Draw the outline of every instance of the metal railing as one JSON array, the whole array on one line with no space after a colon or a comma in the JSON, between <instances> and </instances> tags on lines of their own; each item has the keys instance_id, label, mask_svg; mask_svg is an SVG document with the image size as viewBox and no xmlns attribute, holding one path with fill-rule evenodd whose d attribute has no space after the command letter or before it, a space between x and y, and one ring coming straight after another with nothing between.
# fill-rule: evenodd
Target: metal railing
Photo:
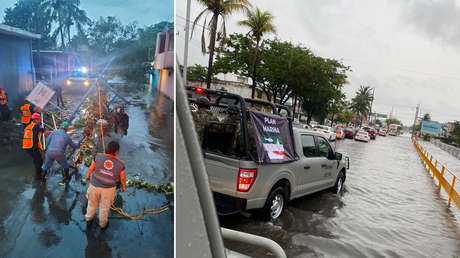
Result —
<instances>
[{"instance_id":1,"label":"metal railing","mask_svg":"<svg viewBox=\"0 0 460 258\"><path fill-rule=\"evenodd\" d=\"M419 154L428 171L431 173L433 180L435 177L438 182L438 189L439 191L442 187L449 198L448 203L449 208L452 201L460 212L460 196L455 187L456 181L460 181L460 179L442 163L436 159L424 148L413 138L412 141L415 148Z\"/></svg>"}]
</instances>

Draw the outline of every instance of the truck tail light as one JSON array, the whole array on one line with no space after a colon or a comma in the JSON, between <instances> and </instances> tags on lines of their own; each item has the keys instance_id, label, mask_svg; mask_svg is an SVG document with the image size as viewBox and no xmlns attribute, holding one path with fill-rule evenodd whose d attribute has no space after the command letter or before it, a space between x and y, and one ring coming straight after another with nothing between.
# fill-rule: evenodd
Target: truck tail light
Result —
<instances>
[{"instance_id":1,"label":"truck tail light","mask_svg":"<svg viewBox=\"0 0 460 258\"><path fill-rule=\"evenodd\" d=\"M252 186L255 181L257 174L257 169L243 169L241 168L239 169L237 187L237 191L244 192L246 192L250 190Z\"/></svg>"}]
</instances>

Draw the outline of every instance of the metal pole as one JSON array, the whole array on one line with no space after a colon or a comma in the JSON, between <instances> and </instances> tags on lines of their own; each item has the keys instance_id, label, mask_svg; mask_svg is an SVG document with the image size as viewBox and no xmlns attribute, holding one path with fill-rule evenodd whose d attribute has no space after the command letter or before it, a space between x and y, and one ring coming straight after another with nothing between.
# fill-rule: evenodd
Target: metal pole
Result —
<instances>
[{"instance_id":1,"label":"metal pole","mask_svg":"<svg viewBox=\"0 0 460 258\"><path fill-rule=\"evenodd\" d=\"M415 129L416 123L418 116L418 114L420 106L419 103L416 108L416 112L413 125L412 132L412 138L414 138L415 134Z\"/></svg>"},{"instance_id":2,"label":"metal pole","mask_svg":"<svg viewBox=\"0 0 460 258\"><path fill-rule=\"evenodd\" d=\"M190 10L191 0L187 0L187 7L186 20L185 35L184 54L184 61L183 59L184 67L183 76L184 80L183 80L186 87L187 83L187 75L188 53L189 35L189 28L190 14Z\"/></svg>"}]
</instances>

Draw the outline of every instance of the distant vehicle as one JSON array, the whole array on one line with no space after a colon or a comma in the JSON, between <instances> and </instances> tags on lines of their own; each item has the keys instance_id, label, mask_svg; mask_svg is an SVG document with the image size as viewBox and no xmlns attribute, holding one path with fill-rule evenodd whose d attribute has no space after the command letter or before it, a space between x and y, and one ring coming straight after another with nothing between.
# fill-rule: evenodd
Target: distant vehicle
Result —
<instances>
[{"instance_id":1,"label":"distant vehicle","mask_svg":"<svg viewBox=\"0 0 460 258\"><path fill-rule=\"evenodd\" d=\"M386 136L388 131L387 130L386 128L381 128L379 132L379 135L382 136Z\"/></svg>"},{"instance_id":2,"label":"distant vehicle","mask_svg":"<svg viewBox=\"0 0 460 258\"><path fill-rule=\"evenodd\" d=\"M342 131L344 131L344 137L348 139L354 139L355 133L354 129L349 127L350 128L346 128Z\"/></svg>"},{"instance_id":3,"label":"distant vehicle","mask_svg":"<svg viewBox=\"0 0 460 258\"><path fill-rule=\"evenodd\" d=\"M354 138L356 142L357 141L360 141L369 142L370 140L369 134L366 132L362 130L361 130L357 132Z\"/></svg>"},{"instance_id":4,"label":"distant vehicle","mask_svg":"<svg viewBox=\"0 0 460 258\"><path fill-rule=\"evenodd\" d=\"M398 127L400 127L396 124L390 124L388 134L392 136L397 136L398 134Z\"/></svg>"},{"instance_id":5,"label":"distant vehicle","mask_svg":"<svg viewBox=\"0 0 460 258\"><path fill-rule=\"evenodd\" d=\"M323 125L319 125L315 127L314 126L313 131L315 131L321 133L330 141L335 141L336 139L336 134L332 128L332 127L327 126Z\"/></svg>"},{"instance_id":6,"label":"distant vehicle","mask_svg":"<svg viewBox=\"0 0 460 258\"><path fill-rule=\"evenodd\" d=\"M342 139L346 138L345 137L345 133L343 129L341 128L337 128L335 134L336 132L336 138L341 140Z\"/></svg>"},{"instance_id":7,"label":"distant vehicle","mask_svg":"<svg viewBox=\"0 0 460 258\"><path fill-rule=\"evenodd\" d=\"M370 128L371 129L367 129L369 130L367 131L371 140L375 140L377 135L374 129Z\"/></svg>"},{"instance_id":8,"label":"distant vehicle","mask_svg":"<svg viewBox=\"0 0 460 258\"><path fill-rule=\"evenodd\" d=\"M85 89L89 87L96 79L95 75L91 74L92 73L88 72L87 68L83 67L84 68L74 70L70 75L65 81L64 84L65 84L65 88L69 88L77 90Z\"/></svg>"},{"instance_id":9,"label":"distant vehicle","mask_svg":"<svg viewBox=\"0 0 460 258\"><path fill-rule=\"evenodd\" d=\"M305 124L297 122L293 122L292 124L294 128L308 129L310 130L312 129L311 126L310 126L307 124Z\"/></svg>"}]
</instances>

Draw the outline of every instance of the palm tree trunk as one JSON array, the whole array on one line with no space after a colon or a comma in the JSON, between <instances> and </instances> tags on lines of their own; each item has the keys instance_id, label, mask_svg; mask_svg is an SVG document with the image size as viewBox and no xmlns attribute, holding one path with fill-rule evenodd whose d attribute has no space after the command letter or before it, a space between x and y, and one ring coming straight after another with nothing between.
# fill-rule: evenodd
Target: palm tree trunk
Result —
<instances>
[{"instance_id":1,"label":"palm tree trunk","mask_svg":"<svg viewBox=\"0 0 460 258\"><path fill-rule=\"evenodd\" d=\"M210 89L211 84L212 70L213 60L216 37L217 26L218 18L218 13L214 13L213 17L213 21L211 29L211 35L209 49L210 53L209 54L209 58L207 76L207 89Z\"/></svg>"},{"instance_id":2,"label":"palm tree trunk","mask_svg":"<svg viewBox=\"0 0 460 258\"><path fill-rule=\"evenodd\" d=\"M258 57L258 51L260 40L258 37L257 39L255 53L255 55L253 63L252 81L252 88L251 97L253 100L255 96L256 78L256 65Z\"/></svg>"},{"instance_id":3,"label":"palm tree trunk","mask_svg":"<svg viewBox=\"0 0 460 258\"><path fill-rule=\"evenodd\" d=\"M64 36L63 29L63 25L62 16L60 12L58 12L59 26L59 30L61 38L61 46L63 50L65 47Z\"/></svg>"},{"instance_id":4,"label":"palm tree trunk","mask_svg":"<svg viewBox=\"0 0 460 258\"><path fill-rule=\"evenodd\" d=\"M296 108L297 102L297 95L295 95L294 102L293 111L292 115L292 119L296 118L295 117Z\"/></svg>"}]
</instances>

